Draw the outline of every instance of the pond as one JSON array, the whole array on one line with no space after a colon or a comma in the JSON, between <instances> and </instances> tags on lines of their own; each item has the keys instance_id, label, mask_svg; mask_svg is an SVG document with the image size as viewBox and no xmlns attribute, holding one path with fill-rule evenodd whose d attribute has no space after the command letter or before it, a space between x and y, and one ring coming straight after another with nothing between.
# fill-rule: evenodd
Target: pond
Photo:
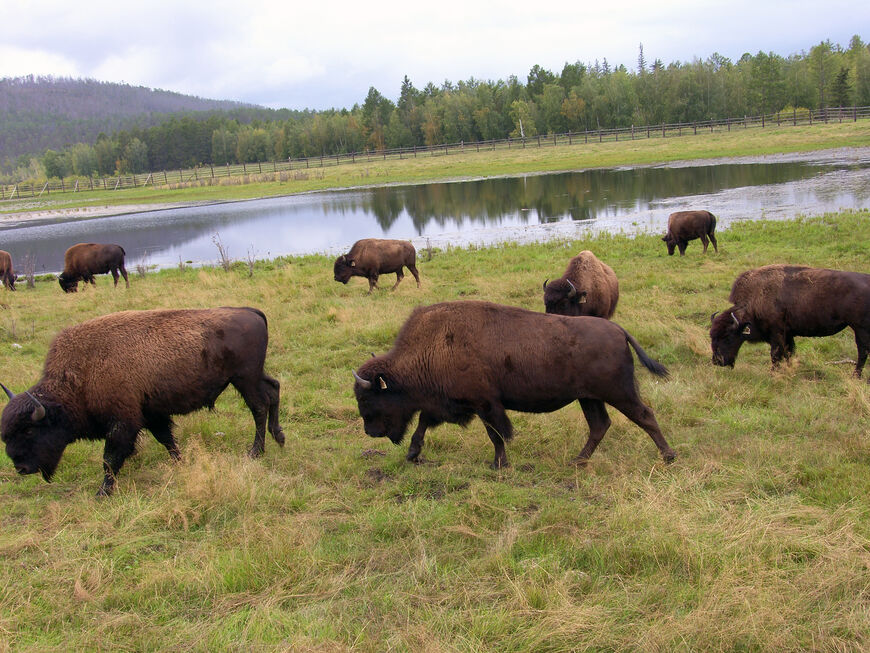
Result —
<instances>
[{"instance_id":1,"label":"pond","mask_svg":"<svg viewBox=\"0 0 870 653\"><path fill-rule=\"evenodd\" d=\"M66 248L78 242L108 242L121 244L126 249L128 269L140 263L162 267L178 265L180 261L211 265L220 257L214 241L218 237L232 259L271 258L278 255L345 252L356 239L367 237L410 239L417 247L485 245L507 240L527 242L561 238L582 238L604 231L618 233L664 233L669 212L700 207L715 213L720 231L738 219L784 219L846 209L867 208L870 201L870 147L799 155L783 155L740 160L694 162L644 167L594 170L311 193L293 196L152 211L100 218L8 223L0 227L0 248L10 251L17 262L30 252L37 258L37 272L59 272Z\"/></svg>"}]
</instances>

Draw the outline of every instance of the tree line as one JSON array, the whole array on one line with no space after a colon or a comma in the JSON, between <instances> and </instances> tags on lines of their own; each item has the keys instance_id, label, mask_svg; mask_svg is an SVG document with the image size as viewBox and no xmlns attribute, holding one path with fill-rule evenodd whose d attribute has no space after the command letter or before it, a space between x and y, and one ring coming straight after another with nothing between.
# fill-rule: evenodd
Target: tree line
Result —
<instances>
[{"instance_id":1,"label":"tree line","mask_svg":"<svg viewBox=\"0 0 870 653\"><path fill-rule=\"evenodd\" d=\"M647 62L641 43L635 69L611 65L606 61L566 63L558 73L533 65L524 82L515 76L495 81L470 80L416 88L406 76L402 81L395 103L372 86L363 102L350 109L315 111L260 110L243 116L217 112L193 112L173 117L158 125L115 130L110 137L103 132L94 140L19 158L13 175L20 179L124 174L207 165L250 163L398 148L479 141L641 125L702 121L794 110L870 105L870 47L856 34L846 48L826 40L801 53L784 56L771 52L744 55L736 62L717 53L686 63Z\"/></svg>"}]
</instances>

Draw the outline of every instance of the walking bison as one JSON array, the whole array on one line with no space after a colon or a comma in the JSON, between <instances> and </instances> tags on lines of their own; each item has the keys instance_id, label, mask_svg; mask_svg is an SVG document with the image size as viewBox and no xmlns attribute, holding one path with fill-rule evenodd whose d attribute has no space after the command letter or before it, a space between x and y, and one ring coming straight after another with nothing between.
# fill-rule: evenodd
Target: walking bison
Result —
<instances>
[{"instance_id":1,"label":"walking bison","mask_svg":"<svg viewBox=\"0 0 870 653\"><path fill-rule=\"evenodd\" d=\"M703 252L707 253L708 241L713 243L714 249L718 254L717 240L714 233L716 225L716 217L708 211L699 210L675 212L669 215L667 234L661 239L667 244L668 254L673 256L675 247L679 249L680 256L684 255L689 240L700 238L703 245Z\"/></svg>"},{"instance_id":2,"label":"walking bison","mask_svg":"<svg viewBox=\"0 0 870 653\"><path fill-rule=\"evenodd\" d=\"M618 280L614 272L609 266L602 262L590 251L584 250L570 260L563 276L551 282L545 281L543 285L545 312L572 316L593 316L610 319L614 312L619 298Z\"/></svg>"},{"instance_id":3,"label":"walking bison","mask_svg":"<svg viewBox=\"0 0 870 653\"><path fill-rule=\"evenodd\" d=\"M550 315L484 302L470 301L442 303L415 309L401 329L390 352L371 358L353 372L355 395L367 435L387 438L399 445L414 414L419 410L419 422L411 441L406 460L415 461L421 452L426 430L445 422L465 425L476 415L481 419L496 451L491 467L500 468L508 464L504 443L514 434L506 410L526 412L551 412L578 400L590 429L588 440L576 460L585 465L611 424L604 404L613 406L650 435L666 461L672 461L676 454L663 437L651 409L639 400L630 346L646 368L659 377L668 376L665 367L650 358L631 335L615 323L599 318Z\"/></svg>"},{"instance_id":4,"label":"walking bison","mask_svg":"<svg viewBox=\"0 0 870 653\"><path fill-rule=\"evenodd\" d=\"M738 276L732 287L729 299L734 306L711 317L712 362L716 365L733 367L740 347L745 342L769 342L772 365L776 367L783 359L789 360L795 349L794 336L820 337L836 334L848 326L853 329L857 346L856 376L860 376L870 348L870 274L790 265L770 265L747 271Z\"/></svg>"},{"instance_id":5,"label":"walking bison","mask_svg":"<svg viewBox=\"0 0 870 653\"><path fill-rule=\"evenodd\" d=\"M79 280L95 285L94 275L112 272L115 288L118 284L119 272L123 276L127 288L129 288L128 276L124 265L125 257L125 251L121 246L113 244L81 243L72 246L66 250L64 258L64 269L58 278L61 288L68 293L77 291Z\"/></svg>"},{"instance_id":6,"label":"walking bison","mask_svg":"<svg viewBox=\"0 0 870 653\"><path fill-rule=\"evenodd\" d=\"M40 473L49 482L67 445L79 439L104 440L104 479L98 493L106 496L113 491L117 474L128 457L134 453L137 436L141 429L148 429L176 460L180 454L172 432L172 416L189 413L203 407L212 408L216 399L230 383L240 392L255 420L255 437L249 453L254 457L263 454L266 424L277 443L283 445L285 437L279 423L279 382L263 372L268 336L266 316L254 308L218 308L203 310L158 310L121 312L102 316L63 330L54 339L45 362L42 378L26 392L14 394L2 386L9 398L0 418L0 435L18 474Z\"/></svg>"},{"instance_id":7,"label":"walking bison","mask_svg":"<svg viewBox=\"0 0 870 653\"><path fill-rule=\"evenodd\" d=\"M416 265L416 250L409 241L382 239L363 239L356 242L348 253L338 257L334 264L334 280L346 284L352 276L367 277L369 284L369 294L375 288L380 274L395 273L397 278L392 290L396 288L404 277L402 267L407 267L414 277L419 289L420 281Z\"/></svg>"},{"instance_id":8,"label":"walking bison","mask_svg":"<svg viewBox=\"0 0 870 653\"><path fill-rule=\"evenodd\" d=\"M11 255L6 251L0 249L0 279L6 288L13 291L15 290L15 276L13 268Z\"/></svg>"}]
</instances>

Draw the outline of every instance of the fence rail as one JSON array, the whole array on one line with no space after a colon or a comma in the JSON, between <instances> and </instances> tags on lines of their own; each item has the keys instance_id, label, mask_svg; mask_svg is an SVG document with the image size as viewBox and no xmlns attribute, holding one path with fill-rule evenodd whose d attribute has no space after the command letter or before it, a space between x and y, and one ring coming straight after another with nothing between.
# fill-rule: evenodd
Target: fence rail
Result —
<instances>
[{"instance_id":1,"label":"fence rail","mask_svg":"<svg viewBox=\"0 0 870 653\"><path fill-rule=\"evenodd\" d=\"M276 161L218 165L207 165L191 168L97 178L54 179L38 183L26 182L0 186L0 200L38 198L53 194L116 190L152 186L170 188L196 184L209 185L227 178L286 173L286 178L306 179L309 170L338 166L343 164L416 158L423 156L446 156L473 151L573 145L628 140L674 137L755 128L807 125L864 120L870 118L870 107L859 107L806 110L685 123L664 123L657 125L636 126L473 142L356 152Z\"/></svg>"}]
</instances>

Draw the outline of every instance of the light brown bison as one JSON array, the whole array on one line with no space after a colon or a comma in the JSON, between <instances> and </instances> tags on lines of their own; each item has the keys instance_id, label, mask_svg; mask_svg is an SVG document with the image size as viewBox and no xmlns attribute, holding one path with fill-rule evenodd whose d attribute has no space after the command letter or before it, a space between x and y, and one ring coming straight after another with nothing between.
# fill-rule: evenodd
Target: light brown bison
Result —
<instances>
[{"instance_id":1,"label":"light brown bison","mask_svg":"<svg viewBox=\"0 0 870 653\"><path fill-rule=\"evenodd\" d=\"M419 410L419 423L412 437L406 459L413 461L420 455L426 430L445 422L466 425L476 414L482 421L496 451L491 467L500 468L508 464L504 443L512 438L512 425L505 411L550 412L578 400L590 429L588 440L576 459L585 465L611 424L604 404L613 406L650 435L666 461L670 462L677 456L664 439L651 409L639 399L634 373L632 347L645 368L662 378L668 374L664 366L651 359L622 327L602 318L549 315L518 308L477 301L442 303L415 309L400 331L390 352L367 360L356 372L354 390L367 435L387 438L399 445L414 414Z\"/></svg>"},{"instance_id":2,"label":"light brown bison","mask_svg":"<svg viewBox=\"0 0 870 653\"><path fill-rule=\"evenodd\" d=\"M13 291L15 290L15 276L13 268L11 255L6 251L0 249L0 279L5 287Z\"/></svg>"},{"instance_id":3,"label":"light brown bison","mask_svg":"<svg viewBox=\"0 0 870 653\"><path fill-rule=\"evenodd\" d=\"M118 284L119 272L123 276L127 289L129 285L127 272L124 266L125 252L121 246L113 244L81 243L73 246L66 250L64 258L64 269L58 278L61 288L66 292L76 292L79 280L95 285L94 275L112 272L115 288Z\"/></svg>"},{"instance_id":4,"label":"light brown bison","mask_svg":"<svg viewBox=\"0 0 870 653\"><path fill-rule=\"evenodd\" d=\"M395 273L398 278L392 289L394 290L404 277L402 268L407 267L416 280L419 289L420 281L416 265L416 250L409 241L382 239L363 239L356 242L348 253L338 257L334 264L334 280L346 284L352 276L367 277L369 284L369 294L377 285L379 274Z\"/></svg>"},{"instance_id":5,"label":"light brown bison","mask_svg":"<svg viewBox=\"0 0 870 653\"><path fill-rule=\"evenodd\" d=\"M612 269L600 260L590 251L584 250L570 260L565 272L562 277L549 283L545 281L543 285L545 309L546 313L576 316L586 315L610 319L614 313L619 298L618 280Z\"/></svg>"},{"instance_id":6,"label":"light brown bison","mask_svg":"<svg viewBox=\"0 0 870 653\"><path fill-rule=\"evenodd\" d=\"M3 386L10 399L0 418L0 434L16 470L21 474L41 473L46 481L50 480L67 445L78 439L105 440L104 459L105 476L98 495L109 495L113 490L116 476L126 459L134 453L137 436L141 429L148 429L176 460L180 454L172 433L172 416L191 412L206 406L210 408L229 383L237 389L254 416L256 430L250 456L259 456L264 449L266 423L275 441L283 445L285 437L279 423L279 382L263 372L268 336L266 316L254 308L220 308L207 310L169 310L129 311L105 315L68 328L58 334L51 345L40 381L26 392L14 395Z\"/></svg>"},{"instance_id":7,"label":"light brown bison","mask_svg":"<svg viewBox=\"0 0 870 653\"><path fill-rule=\"evenodd\" d=\"M744 342L766 342L770 344L770 355L774 368L781 360L790 358L795 348L794 336L818 337L834 335L848 326L854 330L858 356L854 374L860 377L870 346L870 274L790 265L770 265L743 272L734 282L729 299L734 305L720 314L712 314L710 334L714 365L733 367L739 349Z\"/></svg>"},{"instance_id":8,"label":"light brown bison","mask_svg":"<svg viewBox=\"0 0 870 653\"><path fill-rule=\"evenodd\" d=\"M703 250L705 254L708 247L708 239L714 245L714 250L718 253L717 241L714 233L716 225L716 217L708 211L701 210L675 212L669 215L667 234L661 239L667 244L668 254L673 255L676 246L679 250L680 256L684 255L688 242L699 237L703 244Z\"/></svg>"}]
</instances>

